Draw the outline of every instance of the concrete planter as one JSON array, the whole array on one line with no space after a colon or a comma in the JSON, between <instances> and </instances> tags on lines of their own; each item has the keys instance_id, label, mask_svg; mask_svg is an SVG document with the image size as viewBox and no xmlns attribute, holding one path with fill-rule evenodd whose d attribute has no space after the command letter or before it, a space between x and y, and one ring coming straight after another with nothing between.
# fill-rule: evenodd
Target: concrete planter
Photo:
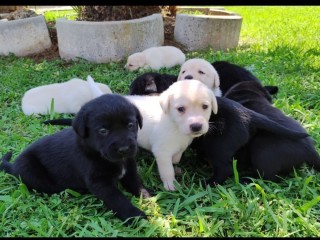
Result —
<instances>
[{"instance_id":1,"label":"concrete planter","mask_svg":"<svg viewBox=\"0 0 320 240\"><path fill-rule=\"evenodd\" d=\"M41 52L51 47L52 45L48 30L45 20L44 16L40 15L41 16L32 17L28 18L9 21L0 21L0 55L9 55L9 53L13 53L17 56L25 56L27 55Z\"/></svg>"},{"instance_id":2,"label":"concrete planter","mask_svg":"<svg viewBox=\"0 0 320 240\"><path fill-rule=\"evenodd\" d=\"M163 45L164 41L163 19L161 14L154 14L147 17L132 20L116 21L93 22L87 21L75 21L63 19L57 19L56 24L59 52L61 59L69 60L78 58L82 58L95 63L105 63L113 61L119 61L125 59L133 53L138 52L150 47Z\"/></svg>"},{"instance_id":3,"label":"concrete planter","mask_svg":"<svg viewBox=\"0 0 320 240\"><path fill-rule=\"evenodd\" d=\"M210 9L207 15L203 15L177 14L176 17L174 33L174 40L184 45L188 51L203 50L207 48L207 47L211 47L216 50L222 50L231 49L237 47L239 40L242 21L242 17L239 15L231 12L220 10L214 9Z\"/></svg>"}]
</instances>

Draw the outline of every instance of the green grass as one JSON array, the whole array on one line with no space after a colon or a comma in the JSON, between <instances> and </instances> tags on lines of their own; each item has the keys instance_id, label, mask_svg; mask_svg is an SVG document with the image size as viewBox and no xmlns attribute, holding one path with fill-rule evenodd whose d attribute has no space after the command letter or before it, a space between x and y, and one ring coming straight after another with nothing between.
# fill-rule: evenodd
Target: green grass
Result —
<instances>
[{"instance_id":1,"label":"green grass","mask_svg":"<svg viewBox=\"0 0 320 240\"><path fill-rule=\"evenodd\" d=\"M77 16L77 13L73 10L49 10L51 11L47 11L43 14L47 22L52 21L56 21L56 19L61 18L65 18L69 20L76 20Z\"/></svg>"},{"instance_id":2,"label":"green grass","mask_svg":"<svg viewBox=\"0 0 320 240\"><path fill-rule=\"evenodd\" d=\"M222 186L203 188L199 182L212 173L210 168L196 164L193 153L188 151L188 161L181 165L184 174L176 177L179 183L176 193L163 190L154 159L148 155L140 154L137 160L140 174L145 185L155 191L156 195L149 199L136 198L125 192L132 202L150 216L148 221L143 220L130 227L125 226L101 202L91 195L80 195L68 190L51 196L39 194L27 189L20 180L2 172L0 174L0 237L83 237L197 237L320 237L320 174L307 166L303 166L285 178L280 183L276 183L255 179L252 184L244 185L237 183L237 177L228 179ZM288 115L300 121L314 140L316 148L320 153L320 47L319 43L320 15L320 7L265 7L257 6L253 7L227 6L226 10L235 12L243 16L239 48L225 52L209 49L205 51L188 53L187 58L201 57L209 61L227 60L250 69L264 84L278 85L280 89L273 104ZM67 63L61 60L47 61L36 63L30 59L12 56L0 57L0 103L0 156L11 150L15 157L32 142L45 135L52 134L63 127L42 125L41 121L46 120L51 116L32 117L24 115L21 110L21 98L26 90L40 85L65 81L76 76L85 79L89 73L97 82L105 82L116 93L126 94L131 81L143 72L126 72L123 68L124 62L105 64L94 64L83 60ZM169 70L161 69L162 73L178 74L180 68L176 67ZM54 117L71 117L65 113Z\"/></svg>"}]
</instances>

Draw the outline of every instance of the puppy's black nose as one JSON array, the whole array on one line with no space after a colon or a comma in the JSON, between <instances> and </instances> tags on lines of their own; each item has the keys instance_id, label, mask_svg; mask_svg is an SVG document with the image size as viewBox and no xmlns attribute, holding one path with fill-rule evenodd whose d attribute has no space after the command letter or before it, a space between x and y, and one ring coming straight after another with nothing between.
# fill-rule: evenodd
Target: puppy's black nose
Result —
<instances>
[{"instance_id":1,"label":"puppy's black nose","mask_svg":"<svg viewBox=\"0 0 320 240\"><path fill-rule=\"evenodd\" d=\"M192 75L188 75L183 79L193 79L193 76Z\"/></svg>"},{"instance_id":2,"label":"puppy's black nose","mask_svg":"<svg viewBox=\"0 0 320 240\"><path fill-rule=\"evenodd\" d=\"M118 153L122 155L126 154L128 152L129 148L129 146L122 146L124 147L119 147L118 149Z\"/></svg>"},{"instance_id":3,"label":"puppy's black nose","mask_svg":"<svg viewBox=\"0 0 320 240\"><path fill-rule=\"evenodd\" d=\"M190 125L190 128L192 132L199 132L202 128L202 124L200 123L194 123Z\"/></svg>"}]
</instances>

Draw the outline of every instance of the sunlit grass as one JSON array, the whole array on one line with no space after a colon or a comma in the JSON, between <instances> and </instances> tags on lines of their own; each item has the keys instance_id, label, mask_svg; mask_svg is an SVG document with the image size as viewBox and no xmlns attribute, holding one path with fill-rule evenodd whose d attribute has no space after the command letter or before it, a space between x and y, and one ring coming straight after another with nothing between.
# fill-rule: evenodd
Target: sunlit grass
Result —
<instances>
[{"instance_id":1,"label":"sunlit grass","mask_svg":"<svg viewBox=\"0 0 320 240\"><path fill-rule=\"evenodd\" d=\"M126 196L137 206L149 215L149 221L142 221L131 227L127 227L107 209L93 195L78 195L71 191L65 191L51 196L39 194L27 189L19 180L0 171L0 236L5 237L320 237L320 199L320 173L307 166L303 166L279 183L275 183L256 179L248 185L239 184L237 175L220 186L204 188L199 182L211 174L211 168L197 163L192 152L188 150L187 161L180 165L184 173L178 177L177 192L168 192L163 189L154 158L141 151L137 160L139 172L145 185L155 191L156 195L149 199L136 198L125 192ZM320 66L319 25L320 7L316 6L309 7L243 6L226 6L226 10L236 12L243 17L239 46L236 50L222 51L209 50L189 52L186 58L200 57L209 61L226 60L244 66L255 74L265 85L279 85L279 92L274 100L274 105L290 116L300 121L314 140L316 148L320 153ZM21 98L28 89L41 85L65 81L75 77L85 79L89 74L98 82L107 83L114 93L126 94L131 81L144 72L128 72L123 68L124 62L105 64L94 64L83 60L67 63L61 60L45 61L37 63L30 59L12 56L0 57L0 103L0 156L4 155L7 151L13 151L13 159L31 143L45 135L52 134L64 127L43 125L41 121L49 119L50 115L37 117L24 115L21 109ZM179 74L179 66L171 69L160 69L161 73ZM72 117L65 113L54 117Z\"/></svg>"}]
</instances>

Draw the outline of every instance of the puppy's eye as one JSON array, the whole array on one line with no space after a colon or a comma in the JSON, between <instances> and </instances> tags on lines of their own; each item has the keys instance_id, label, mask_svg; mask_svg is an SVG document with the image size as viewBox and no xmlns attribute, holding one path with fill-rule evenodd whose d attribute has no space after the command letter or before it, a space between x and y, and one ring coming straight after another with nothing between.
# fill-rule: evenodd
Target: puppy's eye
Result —
<instances>
[{"instance_id":1,"label":"puppy's eye","mask_svg":"<svg viewBox=\"0 0 320 240\"><path fill-rule=\"evenodd\" d=\"M200 70L197 72L200 74L204 74L204 72Z\"/></svg>"},{"instance_id":2,"label":"puppy's eye","mask_svg":"<svg viewBox=\"0 0 320 240\"><path fill-rule=\"evenodd\" d=\"M129 67L134 66L131 64L129 64Z\"/></svg>"},{"instance_id":3,"label":"puppy's eye","mask_svg":"<svg viewBox=\"0 0 320 240\"><path fill-rule=\"evenodd\" d=\"M100 135L107 135L109 132L109 130L105 128L100 128L102 129L98 129L100 130L98 131Z\"/></svg>"},{"instance_id":4,"label":"puppy's eye","mask_svg":"<svg viewBox=\"0 0 320 240\"><path fill-rule=\"evenodd\" d=\"M204 110L208 109L209 106L207 104L203 104L202 107Z\"/></svg>"},{"instance_id":5,"label":"puppy's eye","mask_svg":"<svg viewBox=\"0 0 320 240\"><path fill-rule=\"evenodd\" d=\"M185 111L185 107L178 107L177 109L179 113L184 113Z\"/></svg>"},{"instance_id":6,"label":"puppy's eye","mask_svg":"<svg viewBox=\"0 0 320 240\"><path fill-rule=\"evenodd\" d=\"M185 72L185 71L186 70L182 71L182 74L186 73Z\"/></svg>"},{"instance_id":7,"label":"puppy's eye","mask_svg":"<svg viewBox=\"0 0 320 240\"><path fill-rule=\"evenodd\" d=\"M129 129L133 129L135 125L135 124L131 122L130 123L129 122L127 126L128 128Z\"/></svg>"}]
</instances>

